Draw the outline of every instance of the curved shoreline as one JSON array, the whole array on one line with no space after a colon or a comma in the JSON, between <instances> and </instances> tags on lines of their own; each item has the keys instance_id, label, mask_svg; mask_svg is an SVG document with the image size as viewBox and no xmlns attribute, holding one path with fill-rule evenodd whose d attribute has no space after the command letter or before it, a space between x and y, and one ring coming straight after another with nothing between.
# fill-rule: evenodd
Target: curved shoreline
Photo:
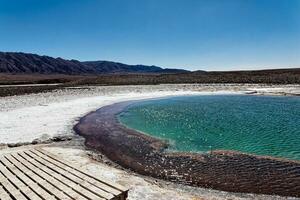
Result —
<instances>
[{"instance_id":1,"label":"curved shoreline","mask_svg":"<svg viewBox=\"0 0 300 200\"><path fill-rule=\"evenodd\" d=\"M209 154L185 153L175 152L177 153L164 152L167 144L160 140L128 128L118 122L116 115L122 111L125 107L135 101L128 101L103 107L94 112L92 112L80 119L79 123L74 128L75 131L86 139L85 144L100 151L113 161L123 166L141 174L194 186L198 186L233 192L255 193L288 196L300 197L300 163L296 161L292 161L283 159L277 159L270 157L258 156L232 151L213 151Z\"/></svg>"},{"instance_id":2,"label":"curved shoreline","mask_svg":"<svg viewBox=\"0 0 300 200\"><path fill-rule=\"evenodd\" d=\"M12 143L16 143L31 142L36 139L43 139L55 136L59 134L73 134L72 128L80 117L103 106L122 101L150 98L154 97L171 96L186 94L221 93L240 93L266 95L300 94L300 85L276 85L254 84L167 84L163 85L147 85L125 86L95 86L79 87L75 89L70 88L66 88L44 93L40 93L16 96L0 97L0 112L2 117L0 123L0 141L5 144Z\"/></svg>"}]
</instances>

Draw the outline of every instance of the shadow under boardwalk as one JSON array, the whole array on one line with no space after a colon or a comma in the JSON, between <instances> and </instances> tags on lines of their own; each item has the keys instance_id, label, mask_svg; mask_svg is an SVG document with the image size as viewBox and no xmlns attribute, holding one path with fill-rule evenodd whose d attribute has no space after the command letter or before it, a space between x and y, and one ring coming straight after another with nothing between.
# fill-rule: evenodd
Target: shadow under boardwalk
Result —
<instances>
[{"instance_id":1,"label":"shadow under boardwalk","mask_svg":"<svg viewBox=\"0 0 300 200\"><path fill-rule=\"evenodd\" d=\"M70 164L42 149L33 149L31 150L18 151L7 154L0 155L0 199L3 200L56 200L60 199L67 200L125 200L127 197L128 189L118 184L94 176L80 169L72 164Z\"/></svg>"}]
</instances>

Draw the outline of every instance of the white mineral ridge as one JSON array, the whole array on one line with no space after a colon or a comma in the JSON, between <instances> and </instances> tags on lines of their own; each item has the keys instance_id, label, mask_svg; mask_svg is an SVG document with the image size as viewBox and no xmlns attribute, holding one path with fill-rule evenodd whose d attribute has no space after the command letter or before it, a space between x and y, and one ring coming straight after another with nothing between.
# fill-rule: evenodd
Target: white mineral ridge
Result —
<instances>
[{"instance_id":1,"label":"white mineral ridge","mask_svg":"<svg viewBox=\"0 0 300 200\"><path fill-rule=\"evenodd\" d=\"M73 134L72 128L79 118L90 112L103 106L123 101L130 100L160 97L174 95L194 94L196 92L171 91L173 92L161 92L139 93L114 94L89 97L79 97L71 100L61 101L57 99L57 102L53 102L46 104L42 104L34 106L29 106L13 109L0 111L1 118L0 123L0 143L6 143L29 142L37 138L43 137L44 138L51 137L60 134ZM28 96L18 96L21 102L23 98L28 98ZM34 94L30 100L28 101L34 101ZM64 98L63 97L56 97L58 98Z\"/></svg>"}]
</instances>

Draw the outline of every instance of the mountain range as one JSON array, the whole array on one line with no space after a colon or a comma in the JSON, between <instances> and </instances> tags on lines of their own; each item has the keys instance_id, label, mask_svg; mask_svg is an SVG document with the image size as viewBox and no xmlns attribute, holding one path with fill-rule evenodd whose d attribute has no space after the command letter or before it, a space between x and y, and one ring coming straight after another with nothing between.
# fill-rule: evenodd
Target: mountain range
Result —
<instances>
[{"instance_id":1,"label":"mountain range","mask_svg":"<svg viewBox=\"0 0 300 200\"><path fill-rule=\"evenodd\" d=\"M55 58L48 56L41 56L36 54L17 52L0 52L0 73L27 74L81 74L115 74L146 73L146 74L153 73L163 74L174 73L181 73L188 72L187 70L179 69L174 69L162 68L157 66L137 65L129 65L121 63L108 61L87 61L83 62L76 60L69 60L58 57L59 58Z\"/></svg>"}]
</instances>

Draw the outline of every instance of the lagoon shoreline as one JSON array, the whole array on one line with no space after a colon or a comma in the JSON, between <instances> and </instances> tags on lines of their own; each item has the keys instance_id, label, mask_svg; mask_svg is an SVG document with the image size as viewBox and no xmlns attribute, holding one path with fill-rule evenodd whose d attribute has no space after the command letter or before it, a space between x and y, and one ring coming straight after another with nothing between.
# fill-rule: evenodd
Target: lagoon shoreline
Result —
<instances>
[{"instance_id":1,"label":"lagoon shoreline","mask_svg":"<svg viewBox=\"0 0 300 200\"><path fill-rule=\"evenodd\" d=\"M232 151L213 151L209 154L187 153L172 153L164 151L168 144L163 141L141 133L135 130L127 128L118 121L116 115L129 105L136 101L128 101L102 107L96 111L91 113L80 119L79 123L74 128L75 132L84 137L86 146L96 149L113 161L140 174L175 182L193 186L210 188L232 192L252 193L300 197L300 162L294 161L263 156L258 156Z\"/></svg>"},{"instance_id":2,"label":"lagoon shoreline","mask_svg":"<svg viewBox=\"0 0 300 200\"><path fill-rule=\"evenodd\" d=\"M98 86L68 87L42 93L33 93L24 95L0 97L0 112L1 116L0 129L0 154L13 151L20 149L29 149L39 146L65 160L83 167L96 176L103 177L110 180L130 187L128 199L132 200L149 199L173 200L207 199L233 199L237 200L252 199L277 200L290 199L299 199L294 197L284 197L276 195L266 195L250 193L239 193L227 192L200 187L194 187L145 176L122 167L113 162L104 155L99 152L85 146L83 137L74 134L73 128L83 116L105 106L120 102L153 98L167 97L172 96L198 94L209 94L216 93L221 94L228 93L270 95L300 95L300 85L241 84L163 84L165 85L107 86ZM74 138L69 141L63 141L48 144L49 138L55 138L60 135ZM31 145L32 141L37 141L39 144ZM10 148L10 144L21 147ZM29 145L26 146L19 146L25 143ZM41 144L44 140L47 144Z\"/></svg>"}]
</instances>

